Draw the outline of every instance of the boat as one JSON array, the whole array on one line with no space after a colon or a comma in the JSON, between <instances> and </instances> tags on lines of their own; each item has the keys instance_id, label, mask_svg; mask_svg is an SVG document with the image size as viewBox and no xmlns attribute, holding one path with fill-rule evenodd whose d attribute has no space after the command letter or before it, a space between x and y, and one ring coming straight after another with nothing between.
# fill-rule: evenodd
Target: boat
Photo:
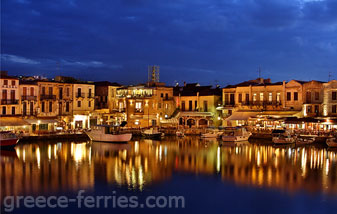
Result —
<instances>
[{"instance_id":1,"label":"boat","mask_svg":"<svg viewBox=\"0 0 337 214\"><path fill-rule=\"evenodd\" d=\"M244 127L229 127L231 128L226 128L222 136L222 141L227 142L235 142L244 141L248 141L249 137L251 136L251 132L247 131L248 130Z\"/></svg>"},{"instance_id":2,"label":"boat","mask_svg":"<svg viewBox=\"0 0 337 214\"><path fill-rule=\"evenodd\" d=\"M222 136L223 132L218 130L209 130L209 131L203 134L201 134L201 138L220 138Z\"/></svg>"},{"instance_id":3,"label":"boat","mask_svg":"<svg viewBox=\"0 0 337 214\"><path fill-rule=\"evenodd\" d=\"M305 145L314 143L315 139L314 137L308 137L300 136L296 138L295 143L297 145Z\"/></svg>"},{"instance_id":4,"label":"boat","mask_svg":"<svg viewBox=\"0 0 337 214\"><path fill-rule=\"evenodd\" d=\"M333 138L329 138L326 140L326 144L330 147L336 148L337 147L337 143L336 138L332 137Z\"/></svg>"},{"instance_id":5,"label":"boat","mask_svg":"<svg viewBox=\"0 0 337 214\"><path fill-rule=\"evenodd\" d=\"M275 144L292 144L296 142L296 136L291 136L286 130L282 129L275 129L277 130L273 130L272 135L272 142Z\"/></svg>"},{"instance_id":6,"label":"boat","mask_svg":"<svg viewBox=\"0 0 337 214\"><path fill-rule=\"evenodd\" d=\"M178 130L177 132L176 130L176 136L179 137L184 137L185 135L183 131L182 130Z\"/></svg>"},{"instance_id":7,"label":"boat","mask_svg":"<svg viewBox=\"0 0 337 214\"><path fill-rule=\"evenodd\" d=\"M13 147L18 143L19 139L13 132L9 131L1 131L0 134L0 147Z\"/></svg>"},{"instance_id":8,"label":"boat","mask_svg":"<svg viewBox=\"0 0 337 214\"><path fill-rule=\"evenodd\" d=\"M119 128L121 126L102 125L98 125L96 126L92 126L94 127L90 130L85 132L92 141L105 142L126 142L130 141L132 137L132 133L122 133Z\"/></svg>"},{"instance_id":9,"label":"boat","mask_svg":"<svg viewBox=\"0 0 337 214\"><path fill-rule=\"evenodd\" d=\"M142 132L142 136L149 139L159 139L164 136L164 133L163 133L157 130L159 129L156 128L149 128L151 129L147 129Z\"/></svg>"}]
</instances>

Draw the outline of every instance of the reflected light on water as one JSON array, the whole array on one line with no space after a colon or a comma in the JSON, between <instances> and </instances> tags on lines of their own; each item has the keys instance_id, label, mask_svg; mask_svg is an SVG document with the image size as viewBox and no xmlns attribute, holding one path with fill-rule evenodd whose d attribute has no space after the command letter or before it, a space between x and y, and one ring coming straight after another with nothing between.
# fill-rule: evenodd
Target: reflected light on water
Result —
<instances>
[{"instance_id":1,"label":"reflected light on water","mask_svg":"<svg viewBox=\"0 0 337 214\"><path fill-rule=\"evenodd\" d=\"M271 145L261 145L245 143L234 145L221 145L215 141L208 142L195 138L186 137L181 139L171 138L161 141L142 140L131 142L127 144L118 144L90 142L64 142L52 143L40 142L25 144L19 144L15 149L13 156L1 156L1 169L2 174L1 193L14 195L61 191L75 191L81 188L93 189L96 181L140 191L145 190L155 183L163 183L177 173L185 173L195 175L216 176L224 182L230 182L240 186L249 186L263 188L272 188L290 192L305 190L311 192L319 192L333 194L337 194L337 182L336 151L316 147L276 148Z\"/></svg>"}]
</instances>

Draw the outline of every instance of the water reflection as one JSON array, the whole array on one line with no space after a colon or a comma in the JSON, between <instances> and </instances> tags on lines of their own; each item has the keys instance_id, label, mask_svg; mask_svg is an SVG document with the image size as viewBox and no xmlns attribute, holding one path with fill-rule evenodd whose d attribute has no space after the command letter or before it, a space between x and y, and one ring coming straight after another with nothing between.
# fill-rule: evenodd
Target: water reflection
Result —
<instances>
[{"instance_id":1,"label":"water reflection","mask_svg":"<svg viewBox=\"0 0 337 214\"><path fill-rule=\"evenodd\" d=\"M204 140L186 137L181 139L172 138L161 141L143 140L136 141L125 144L117 144L90 142L66 142L52 143L40 142L28 144L20 144L12 151L1 151L1 195L19 195L50 194L56 192L76 191L80 189L95 190L95 184L111 184L135 190L143 190L152 184L170 179L176 173L188 173L196 175L200 174L220 176L225 181L233 182L238 185L272 188L292 192L303 189L312 192L320 192L332 194L337 194L336 150L329 150L325 148L305 147L288 147L278 148L268 145L251 144L247 142L239 143L219 143L215 140Z\"/></svg>"}]
</instances>

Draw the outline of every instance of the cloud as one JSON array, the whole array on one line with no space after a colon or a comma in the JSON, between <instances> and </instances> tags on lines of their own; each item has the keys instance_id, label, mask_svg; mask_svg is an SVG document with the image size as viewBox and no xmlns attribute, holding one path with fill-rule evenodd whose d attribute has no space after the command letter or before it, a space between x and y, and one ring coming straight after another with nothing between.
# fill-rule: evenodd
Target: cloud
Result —
<instances>
[{"instance_id":1,"label":"cloud","mask_svg":"<svg viewBox=\"0 0 337 214\"><path fill-rule=\"evenodd\" d=\"M2 54L1 56L1 60L14 63L18 63L29 64L33 65L40 64L40 62L35 60L30 59L25 57L14 55L6 54Z\"/></svg>"}]
</instances>

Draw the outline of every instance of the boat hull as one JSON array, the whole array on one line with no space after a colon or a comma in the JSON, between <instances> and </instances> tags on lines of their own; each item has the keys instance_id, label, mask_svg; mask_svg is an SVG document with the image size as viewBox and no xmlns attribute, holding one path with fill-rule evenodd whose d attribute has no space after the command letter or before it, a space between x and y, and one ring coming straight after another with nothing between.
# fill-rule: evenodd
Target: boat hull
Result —
<instances>
[{"instance_id":1,"label":"boat hull","mask_svg":"<svg viewBox=\"0 0 337 214\"><path fill-rule=\"evenodd\" d=\"M118 134L107 134L101 135L103 134L98 134L90 132L85 132L92 141L105 142L126 142L130 141L132 137L132 133Z\"/></svg>"},{"instance_id":2,"label":"boat hull","mask_svg":"<svg viewBox=\"0 0 337 214\"><path fill-rule=\"evenodd\" d=\"M295 139L291 138L287 139L283 138L274 137L272 140L274 144L291 144L295 143Z\"/></svg>"},{"instance_id":3,"label":"boat hull","mask_svg":"<svg viewBox=\"0 0 337 214\"><path fill-rule=\"evenodd\" d=\"M237 142L244 141L248 141L249 137L250 136L222 136L222 141L227 142Z\"/></svg>"},{"instance_id":4,"label":"boat hull","mask_svg":"<svg viewBox=\"0 0 337 214\"><path fill-rule=\"evenodd\" d=\"M142 133L142 135L144 138L151 139L161 139L162 135L162 133L156 133L152 134Z\"/></svg>"},{"instance_id":5,"label":"boat hull","mask_svg":"<svg viewBox=\"0 0 337 214\"><path fill-rule=\"evenodd\" d=\"M326 144L330 147L336 148L337 147L337 143L335 139L333 138L328 139L326 140Z\"/></svg>"},{"instance_id":6,"label":"boat hull","mask_svg":"<svg viewBox=\"0 0 337 214\"><path fill-rule=\"evenodd\" d=\"M0 147L13 147L18 143L19 139L15 138L11 138L13 139L1 139L0 142Z\"/></svg>"}]
</instances>

